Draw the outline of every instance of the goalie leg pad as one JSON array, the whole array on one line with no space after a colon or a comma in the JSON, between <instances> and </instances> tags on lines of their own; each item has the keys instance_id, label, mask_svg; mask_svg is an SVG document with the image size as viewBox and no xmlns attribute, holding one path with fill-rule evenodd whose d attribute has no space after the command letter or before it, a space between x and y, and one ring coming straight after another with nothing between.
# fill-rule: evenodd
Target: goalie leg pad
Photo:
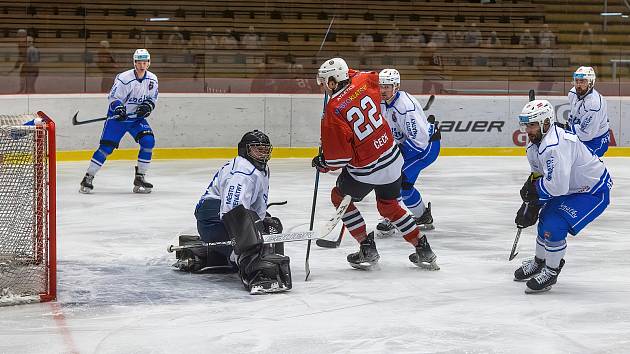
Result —
<instances>
[{"instance_id":1,"label":"goalie leg pad","mask_svg":"<svg viewBox=\"0 0 630 354\"><path fill-rule=\"evenodd\" d=\"M242 281L246 289L252 294L261 294L286 291L292 289L292 284L290 266L290 260L288 256L279 255L271 253L250 253L246 254L241 254L238 259L239 271Z\"/></svg>"},{"instance_id":2,"label":"goalie leg pad","mask_svg":"<svg viewBox=\"0 0 630 354\"><path fill-rule=\"evenodd\" d=\"M251 250L260 250L263 240L261 231L262 227L262 222L256 213L247 209L242 205L240 205L223 215L223 222L228 234L234 245L234 252L239 255Z\"/></svg>"}]
</instances>

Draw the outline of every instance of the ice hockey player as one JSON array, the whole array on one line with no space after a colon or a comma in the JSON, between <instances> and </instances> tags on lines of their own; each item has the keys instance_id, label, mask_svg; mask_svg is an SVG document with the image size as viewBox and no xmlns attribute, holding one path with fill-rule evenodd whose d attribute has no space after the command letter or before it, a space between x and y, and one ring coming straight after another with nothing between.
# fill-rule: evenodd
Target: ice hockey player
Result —
<instances>
[{"instance_id":1,"label":"ice hockey player","mask_svg":"<svg viewBox=\"0 0 630 354\"><path fill-rule=\"evenodd\" d=\"M594 88L596 77L595 73L592 67L581 66L573 73L573 81L574 87L569 91L568 96L570 107L570 113L566 128L577 135L582 142L599 157L602 157L608 149L608 145L610 141L609 124L607 113L607 104L605 98Z\"/></svg>"},{"instance_id":2,"label":"ice hockey player","mask_svg":"<svg viewBox=\"0 0 630 354\"><path fill-rule=\"evenodd\" d=\"M269 168L267 164L271 156L272 146L267 135L260 131L254 130L245 134L238 144L238 156L226 163L214 176L207 189L196 206L195 211L199 236L180 236L180 244L194 247L176 254L178 261L173 265L184 271L197 271L216 268L230 268L238 272L245 287L252 294L261 294L288 291L292 286L288 256L274 253L274 249L269 245L263 245L262 233L282 233L282 224L278 218L270 216L267 212L267 205L269 186ZM202 246L202 242L209 243L225 243L217 246Z\"/></svg>"},{"instance_id":3,"label":"ice hockey player","mask_svg":"<svg viewBox=\"0 0 630 354\"><path fill-rule=\"evenodd\" d=\"M108 118L105 122L100 140L98 149L94 152L85 176L81 182L79 192L84 193L90 193L93 189L93 179L104 163L106 159L118 146L125 133L129 133L140 146L135 174L133 193L150 193L154 185L145 180L145 175L149 167L155 142L153 132L146 118L151 114L158 100L158 77L148 70L150 63L150 53L145 49L137 49L133 55L134 68L118 74L108 97L109 104L108 113Z\"/></svg>"},{"instance_id":4,"label":"ice hockey player","mask_svg":"<svg viewBox=\"0 0 630 354\"><path fill-rule=\"evenodd\" d=\"M602 161L580 142L576 135L563 129L555 124L555 115L553 106L547 100L534 100L526 104L519 116L519 125L526 131L529 141L526 152L531 169L531 173L520 192L523 202L517 213L515 220L517 227L524 228L534 225L538 221L535 257L523 262L522 266L515 271L514 276L515 281L527 281L525 292L530 293L547 291L554 285L565 262L563 258L566 252L566 243L567 233L575 236L587 225L601 215L609 203L609 193L613 183L611 177Z\"/></svg>"},{"instance_id":5,"label":"ice hockey player","mask_svg":"<svg viewBox=\"0 0 630 354\"><path fill-rule=\"evenodd\" d=\"M360 200L374 189L378 211L381 216L389 219L402 234L403 238L415 247L415 252L409 256L410 261L420 267L437 270L436 257L429 244L425 235L422 235L411 214L401 207L398 201L401 185L401 170L403 163L401 152L395 144L390 128L381 113L379 83L378 73L350 70L343 58L333 58L324 62L319 69L316 82L330 95L321 124L321 133L322 153L312 159L312 165L323 173L338 169L342 170L331 193L331 201L337 208L344 196L349 195L356 201ZM367 234L365 220L352 202L341 219L350 233L360 244L360 251L348 255L347 260L353 268L368 269L378 262L380 258L375 244L373 231Z\"/></svg>"},{"instance_id":6,"label":"ice hockey player","mask_svg":"<svg viewBox=\"0 0 630 354\"><path fill-rule=\"evenodd\" d=\"M384 69L379 74L379 78L381 97L381 109L391 129L395 142L400 148L404 161L402 169L402 183L401 196L404 204L414 216L415 222L419 225L421 230L430 230L434 228L430 202L425 206L420 193L414 186L420 172L434 162L439 155L441 134L434 121L428 121L418 101L411 95L404 91L399 90L401 81L399 72L395 69ZM395 232L395 227L389 220L384 219L377 225L375 233L377 237L391 237Z\"/></svg>"}]
</instances>

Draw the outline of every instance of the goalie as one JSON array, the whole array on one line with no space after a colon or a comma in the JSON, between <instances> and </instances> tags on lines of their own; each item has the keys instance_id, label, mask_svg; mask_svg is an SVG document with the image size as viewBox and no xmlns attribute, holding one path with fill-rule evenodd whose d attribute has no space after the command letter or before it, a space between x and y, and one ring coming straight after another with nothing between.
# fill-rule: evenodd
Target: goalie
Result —
<instances>
[{"instance_id":1,"label":"goalie","mask_svg":"<svg viewBox=\"0 0 630 354\"><path fill-rule=\"evenodd\" d=\"M263 244L262 234L282 233L282 224L278 218L270 216L267 212L267 205L269 185L269 170L267 163L271 156L272 146L267 135L260 131L255 130L245 134L238 145L238 156L225 164L215 175L196 207L195 214L199 236L180 235L179 245L188 247L176 252L177 262L173 265L183 271L197 272L208 269L221 269L238 272L245 287L252 294L260 294L287 291L292 288L289 260L278 247Z\"/></svg>"}]
</instances>

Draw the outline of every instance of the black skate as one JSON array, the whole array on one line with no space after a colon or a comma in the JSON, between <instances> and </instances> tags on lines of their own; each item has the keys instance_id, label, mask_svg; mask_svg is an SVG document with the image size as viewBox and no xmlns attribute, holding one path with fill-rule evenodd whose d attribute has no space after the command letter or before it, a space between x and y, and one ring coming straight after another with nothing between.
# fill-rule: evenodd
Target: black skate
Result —
<instances>
[{"instance_id":1,"label":"black skate","mask_svg":"<svg viewBox=\"0 0 630 354\"><path fill-rule=\"evenodd\" d=\"M421 268L429 270L439 270L440 268L435 261L437 257L432 250L425 235L420 238L418 245L416 247L416 252L411 254L408 259L415 265Z\"/></svg>"},{"instance_id":2,"label":"black skate","mask_svg":"<svg viewBox=\"0 0 630 354\"><path fill-rule=\"evenodd\" d=\"M153 185L145 180L145 175L143 174L138 173L138 168L136 165L135 170L135 175L133 192L135 193L139 193L146 194L151 193L151 191L153 187Z\"/></svg>"},{"instance_id":3,"label":"black skate","mask_svg":"<svg viewBox=\"0 0 630 354\"><path fill-rule=\"evenodd\" d=\"M514 281L526 281L540 273L545 266L545 260L535 257L532 259L527 259L522 262L522 266L517 269L514 273ZM561 270L565 262L564 259L561 259L559 269Z\"/></svg>"},{"instance_id":4,"label":"black skate","mask_svg":"<svg viewBox=\"0 0 630 354\"><path fill-rule=\"evenodd\" d=\"M528 280L526 284L527 288L525 289L525 293L534 293L545 292L551 289L552 286L557 282L557 278L564 264L562 259L558 268L551 268L546 266L541 270L539 274Z\"/></svg>"},{"instance_id":5,"label":"black skate","mask_svg":"<svg viewBox=\"0 0 630 354\"><path fill-rule=\"evenodd\" d=\"M250 291L249 289L251 295L261 295L273 293L285 292L290 290L290 288L286 286L286 284L279 279L273 279L265 277L261 277L250 284Z\"/></svg>"},{"instance_id":6,"label":"black skate","mask_svg":"<svg viewBox=\"0 0 630 354\"><path fill-rule=\"evenodd\" d=\"M394 236L396 229L394 225L391 221L387 219L383 219L376 227L375 236L378 238L388 238Z\"/></svg>"},{"instance_id":7,"label":"black skate","mask_svg":"<svg viewBox=\"0 0 630 354\"><path fill-rule=\"evenodd\" d=\"M419 227L419 229L424 231L428 230L432 230L435 229L431 212L431 202L429 202L424 212L420 217L414 218L416 223Z\"/></svg>"},{"instance_id":8,"label":"black skate","mask_svg":"<svg viewBox=\"0 0 630 354\"><path fill-rule=\"evenodd\" d=\"M87 173L86 173L80 184L80 187L79 192L85 194L89 194L93 191L93 186L92 181L93 183L94 176Z\"/></svg>"},{"instance_id":9,"label":"black skate","mask_svg":"<svg viewBox=\"0 0 630 354\"><path fill-rule=\"evenodd\" d=\"M358 252L349 254L347 257L347 260L353 268L360 269L368 270L376 264L380 258L374 240L374 232L371 232L366 238L365 240L360 243L360 248Z\"/></svg>"}]
</instances>

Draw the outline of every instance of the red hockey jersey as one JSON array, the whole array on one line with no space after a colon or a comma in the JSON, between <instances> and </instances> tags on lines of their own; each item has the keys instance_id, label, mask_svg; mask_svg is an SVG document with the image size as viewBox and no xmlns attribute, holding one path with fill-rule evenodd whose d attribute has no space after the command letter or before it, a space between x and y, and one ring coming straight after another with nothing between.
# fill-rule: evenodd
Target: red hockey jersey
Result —
<instances>
[{"instance_id":1,"label":"red hockey jersey","mask_svg":"<svg viewBox=\"0 0 630 354\"><path fill-rule=\"evenodd\" d=\"M378 72L358 72L351 69L350 74L351 82L346 88L332 95L326 106L324 117L321 123L321 135L323 152L327 165L334 169L345 166L350 174L360 182L380 185L394 182L400 177L403 159L399 150L396 146L390 128L381 113Z\"/></svg>"}]
</instances>

